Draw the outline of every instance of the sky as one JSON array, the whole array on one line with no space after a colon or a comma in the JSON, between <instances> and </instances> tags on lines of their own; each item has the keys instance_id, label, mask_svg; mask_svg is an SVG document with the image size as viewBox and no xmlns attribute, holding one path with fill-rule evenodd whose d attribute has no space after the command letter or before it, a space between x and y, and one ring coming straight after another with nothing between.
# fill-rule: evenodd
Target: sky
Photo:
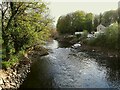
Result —
<instances>
[{"instance_id":1,"label":"sky","mask_svg":"<svg viewBox=\"0 0 120 90\"><path fill-rule=\"evenodd\" d=\"M56 25L58 18L62 15L67 15L65 14L70 13L78 10L82 10L86 12L87 13L92 12L90 13L97 14L104 13L106 11L112 10L116 10L118 7L118 1L120 0L105 0L107 1L99 0L94 1L96 0L89 0L89 3L88 0L83 0L85 1L81 0L77 1L79 0L68 0L70 1L66 0L67 1L63 0L65 1L61 0L55 0L57 1L53 0L46 0L50 2L49 6L50 10L50 14L53 18L54 17L55 22L54 24Z\"/></svg>"},{"instance_id":2,"label":"sky","mask_svg":"<svg viewBox=\"0 0 120 90\"><path fill-rule=\"evenodd\" d=\"M54 19L55 23L54 24L56 25L58 18L62 15L67 15L65 14L70 13L78 10L82 10L86 12L87 13L91 12L91 13L95 14L99 14L109 10L114 10L118 8L118 3L120 0L42 0L49 3L48 7L50 8L50 14ZM0 0L1 3L2 0ZM27 1L29 1L31 0L27 0ZM22 0L25 1L26 1L26 0Z\"/></svg>"}]
</instances>

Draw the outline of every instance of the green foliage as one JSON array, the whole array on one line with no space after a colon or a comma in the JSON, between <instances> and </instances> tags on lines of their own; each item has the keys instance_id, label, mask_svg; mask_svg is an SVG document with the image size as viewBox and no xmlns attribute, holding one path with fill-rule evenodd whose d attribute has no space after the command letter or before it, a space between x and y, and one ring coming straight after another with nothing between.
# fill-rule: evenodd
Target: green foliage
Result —
<instances>
[{"instance_id":1,"label":"green foliage","mask_svg":"<svg viewBox=\"0 0 120 90\"><path fill-rule=\"evenodd\" d=\"M4 50L3 55L3 59L8 60L10 60L12 56L13 55L19 53L19 51L24 50L25 50L30 47L36 44L43 44L43 42L49 38L50 34L50 28L52 24L52 20L49 16L47 4L41 1L39 2L3 2L2 5L3 9L2 7L2 30L3 44L3 48Z\"/></svg>"},{"instance_id":2,"label":"green foliage","mask_svg":"<svg viewBox=\"0 0 120 90\"><path fill-rule=\"evenodd\" d=\"M19 60L17 56L13 55L12 57L11 55L11 60L9 61L2 61L2 68L5 68L3 69L8 68L9 68L13 66L14 65L19 62Z\"/></svg>"},{"instance_id":3,"label":"green foliage","mask_svg":"<svg viewBox=\"0 0 120 90\"><path fill-rule=\"evenodd\" d=\"M94 29L92 30L97 31L97 27L99 24L99 16L97 15L95 15L94 20Z\"/></svg>"},{"instance_id":4,"label":"green foliage","mask_svg":"<svg viewBox=\"0 0 120 90\"><path fill-rule=\"evenodd\" d=\"M118 49L118 24L116 24L118 23L114 24L107 28L105 35L106 33L106 40L107 38L106 44L107 44L109 48L113 48Z\"/></svg>"},{"instance_id":5,"label":"green foliage","mask_svg":"<svg viewBox=\"0 0 120 90\"><path fill-rule=\"evenodd\" d=\"M87 30L90 34L93 29L93 23L92 22L93 18L93 14L92 13L88 13L87 15L86 13L86 18L85 25L84 25L86 30Z\"/></svg>"},{"instance_id":6,"label":"green foliage","mask_svg":"<svg viewBox=\"0 0 120 90\"><path fill-rule=\"evenodd\" d=\"M119 40L118 35L118 30L119 32L118 28L118 24L116 23L114 23L114 24L110 26L106 29L105 33L101 33L95 38L90 38L92 39L88 40L88 44L93 46L97 46L106 47L106 48L118 50L120 47L118 45L118 38Z\"/></svg>"},{"instance_id":7,"label":"green foliage","mask_svg":"<svg viewBox=\"0 0 120 90\"><path fill-rule=\"evenodd\" d=\"M91 32L91 31L93 27L92 22L93 18L93 14L91 13L87 13L87 14L83 11L75 11L77 12L70 13L65 16L60 16L57 23L57 28L58 32L60 32L62 34L74 34L74 32L80 32L84 30L84 29L87 30L89 31L87 32Z\"/></svg>"},{"instance_id":8,"label":"green foliage","mask_svg":"<svg viewBox=\"0 0 120 90\"><path fill-rule=\"evenodd\" d=\"M81 36L82 39L86 39L88 34L88 31L87 30L83 30L83 34Z\"/></svg>"}]
</instances>

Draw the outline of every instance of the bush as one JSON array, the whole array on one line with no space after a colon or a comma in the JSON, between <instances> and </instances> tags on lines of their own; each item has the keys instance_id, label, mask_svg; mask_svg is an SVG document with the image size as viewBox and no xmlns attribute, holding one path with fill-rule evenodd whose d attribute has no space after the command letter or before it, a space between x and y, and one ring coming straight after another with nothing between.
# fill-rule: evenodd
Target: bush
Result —
<instances>
[{"instance_id":1,"label":"bush","mask_svg":"<svg viewBox=\"0 0 120 90\"><path fill-rule=\"evenodd\" d=\"M87 30L83 30L83 33L81 37L83 38L87 38L88 32Z\"/></svg>"},{"instance_id":2,"label":"bush","mask_svg":"<svg viewBox=\"0 0 120 90\"><path fill-rule=\"evenodd\" d=\"M106 27L106 31L104 33L100 33L97 37L93 38L92 38L89 40L88 40L87 44L90 45L95 46L106 47L110 49L116 49L120 48L119 46L118 48L118 25L119 24L115 23L114 24L110 26L107 28Z\"/></svg>"},{"instance_id":3,"label":"bush","mask_svg":"<svg viewBox=\"0 0 120 90\"><path fill-rule=\"evenodd\" d=\"M113 49L111 48L115 49L118 49L118 24L114 24L109 27L107 29L105 33L106 35L106 40L107 38L106 43L106 44L109 48Z\"/></svg>"},{"instance_id":4,"label":"bush","mask_svg":"<svg viewBox=\"0 0 120 90\"><path fill-rule=\"evenodd\" d=\"M10 68L15 65L15 64L19 62L19 59L20 61L23 56L24 56L25 52L23 49L22 51L21 51L16 55L11 55L10 60L8 61L2 61L2 68L5 69Z\"/></svg>"},{"instance_id":5,"label":"bush","mask_svg":"<svg viewBox=\"0 0 120 90\"><path fill-rule=\"evenodd\" d=\"M9 61L3 61L2 64L2 68L6 69L6 68L10 67L11 68L13 66L19 61L17 56L12 56L12 59Z\"/></svg>"}]
</instances>

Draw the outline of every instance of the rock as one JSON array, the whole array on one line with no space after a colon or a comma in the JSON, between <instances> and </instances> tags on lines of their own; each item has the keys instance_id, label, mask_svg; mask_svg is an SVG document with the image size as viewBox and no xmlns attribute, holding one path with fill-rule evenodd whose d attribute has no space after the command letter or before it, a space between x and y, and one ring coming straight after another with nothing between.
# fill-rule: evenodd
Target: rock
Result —
<instances>
[{"instance_id":1,"label":"rock","mask_svg":"<svg viewBox=\"0 0 120 90\"><path fill-rule=\"evenodd\" d=\"M2 90L2 87L0 87L0 90Z\"/></svg>"},{"instance_id":2,"label":"rock","mask_svg":"<svg viewBox=\"0 0 120 90\"><path fill-rule=\"evenodd\" d=\"M8 80L5 79L4 81L5 83L9 83L10 81L10 79Z\"/></svg>"},{"instance_id":3,"label":"rock","mask_svg":"<svg viewBox=\"0 0 120 90\"><path fill-rule=\"evenodd\" d=\"M17 73L16 72L12 72L14 73L12 74L16 76Z\"/></svg>"},{"instance_id":4,"label":"rock","mask_svg":"<svg viewBox=\"0 0 120 90\"><path fill-rule=\"evenodd\" d=\"M32 62L26 58L24 58L21 62L20 60L20 64L27 65Z\"/></svg>"},{"instance_id":5,"label":"rock","mask_svg":"<svg viewBox=\"0 0 120 90\"><path fill-rule=\"evenodd\" d=\"M19 88L21 86L18 84L16 84L16 88Z\"/></svg>"},{"instance_id":6,"label":"rock","mask_svg":"<svg viewBox=\"0 0 120 90\"><path fill-rule=\"evenodd\" d=\"M11 86L16 86L16 83L10 83Z\"/></svg>"},{"instance_id":7,"label":"rock","mask_svg":"<svg viewBox=\"0 0 120 90\"><path fill-rule=\"evenodd\" d=\"M9 75L11 78L13 76L10 72Z\"/></svg>"},{"instance_id":8,"label":"rock","mask_svg":"<svg viewBox=\"0 0 120 90\"><path fill-rule=\"evenodd\" d=\"M7 76L6 79L9 80L12 78L9 76Z\"/></svg>"},{"instance_id":9,"label":"rock","mask_svg":"<svg viewBox=\"0 0 120 90\"><path fill-rule=\"evenodd\" d=\"M22 59L19 64L14 67L10 68L7 68L6 72L5 70L4 73L2 71L2 75L0 77L0 90L4 89L5 90L9 88L11 90L15 89L16 90L17 90L17 87L18 89L23 82L27 76L27 75L30 71L31 64L31 60L29 60L29 59L25 57L25 58Z\"/></svg>"},{"instance_id":10,"label":"rock","mask_svg":"<svg viewBox=\"0 0 120 90\"><path fill-rule=\"evenodd\" d=\"M20 78L21 76L21 74L17 74L17 77Z\"/></svg>"},{"instance_id":11,"label":"rock","mask_svg":"<svg viewBox=\"0 0 120 90\"><path fill-rule=\"evenodd\" d=\"M0 85L4 84L3 80L4 79L0 78Z\"/></svg>"},{"instance_id":12,"label":"rock","mask_svg":"<svg viewBox=\"0 0 120 90\"><path fill-rule=\"evenodd\" d=\"M96 51L94 50L93 48L92 52Z\"/></svg>"},{"instance_id":13,"label":"rock","mask_svg":"<svg viewBox=\"0 0 120 90\"><path fill-rule=\"evenodd\" d=\"M10 88L11 87L9 83L5 83L5 88Z\"/></svg>"},{"instance_id":14,"label":"rock","mask_svg":"<svg viewBox=\"0 0 120 90\"><path fill-rule=\"evenodd\" d=\"M0 85L0 86L2 89L5 88L5 85Z\"/></svg>"},{"instance_id":15,"label":"rock","mask_svg":"<svg viewBox=\"0 0 120 90\"><path fill-rule=\"evenodd\" d=\"M29 73L29 70L25 71L28 73Z\"/></svg>"},{"instance_id":16,"label":"rock","mask_svg":"<svg viewBox=\"0 0 120 90\"><path fill-rule=\"evenodd\" d=\"M82 45L78 43L76 44L75 44L71 47L73 48L77 48L81 46Z\"/></svg>"}]
</instances>

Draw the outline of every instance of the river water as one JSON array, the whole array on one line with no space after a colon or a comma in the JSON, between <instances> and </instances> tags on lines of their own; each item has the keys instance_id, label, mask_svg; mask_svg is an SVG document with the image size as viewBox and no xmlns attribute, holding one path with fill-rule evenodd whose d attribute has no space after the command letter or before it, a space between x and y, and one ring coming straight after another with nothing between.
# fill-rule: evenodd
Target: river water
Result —
<instances>
[{"instance_id":1,"label":"river water","mask_svg":"<svg viewBox=\"0 0 120 90\"><path fill-rule=\"evenodd\" d=\"M114 57L108 58L109 57L104 57L98 53L92 52L84 52L73 49L69 47L64 47L64 44L59 43L55 40L54 40L51 42L47 43L46 48L50 48L49 55L41 57L32 65L31 70L31 71L21 87L22 88L115 88L120 90L120 60L117 58L112 58Z\"/></svg>"}]
</instances>

